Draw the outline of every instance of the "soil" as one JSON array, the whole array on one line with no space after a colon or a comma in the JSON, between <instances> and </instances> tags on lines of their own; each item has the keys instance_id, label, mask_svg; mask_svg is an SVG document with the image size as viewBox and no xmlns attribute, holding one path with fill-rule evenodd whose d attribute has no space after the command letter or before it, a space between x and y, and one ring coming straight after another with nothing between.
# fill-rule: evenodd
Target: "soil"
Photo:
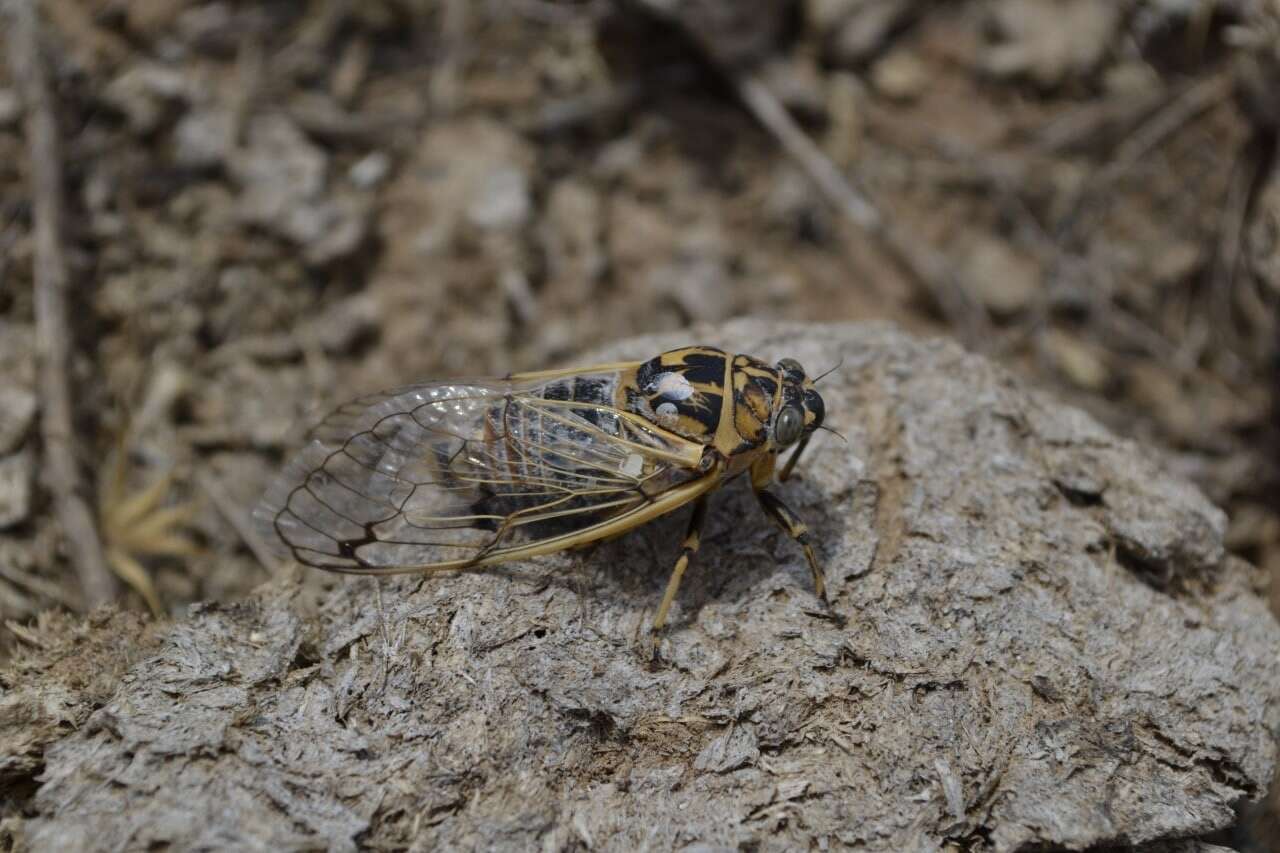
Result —
<instances>
[{"instance_id":1,"label":"soil","mask_svg":"<svg viewBox=\"0 0 1280 853\"><path fill-rule=\"evenodd\" d=\"M888 320L919 334L953 336L1159 452L1229 514L1228 549L1280 575L1280 169L1280 7L1269 1L836 0L660 3L656 0L398 0L249 3L166 0L46 0L42 44L62 138L66 258L71 267L76 444L128 607L181 617L193 601L235 601L270 576L242 522L270 476L319 412L365 392L433 376L499 374L572 363L577 354L625 337L748 315L787 320ZM0 619L23 626L48 609L84 606L43 480L34 348L32 202L21 98L7 63L0 63ZM735 81L760 79L832 163L911 244L946 258L945 283L970 310L965 323L883 243L827 204L792 156L736 97ZM1265 845L1264 814L1249 816L1232 843ZM0 637L5 654L24 641L23 629Z\"/></svg>"}]
</instances>

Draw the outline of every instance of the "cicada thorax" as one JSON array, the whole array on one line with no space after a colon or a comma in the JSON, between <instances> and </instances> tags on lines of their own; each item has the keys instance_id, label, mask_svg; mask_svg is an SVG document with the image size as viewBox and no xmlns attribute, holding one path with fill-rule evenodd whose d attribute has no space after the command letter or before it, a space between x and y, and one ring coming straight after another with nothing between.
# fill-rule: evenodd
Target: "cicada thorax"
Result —
<instances>
[{"instance_id":1,"label":"cicada thorax","mask_svg":"<svg viewBox=\"0 0 1280 853\"><path fill-rule=\"evenodd\" d=\"M713 447L729 460L767 445L769 437L769 423L778 404L781 383L778 371L770 365L746 355L733 355L712 347L688 347L663 353L641 364L632 375L624 375L617 404L684 438Z\"/></svg>"},{"instance_id":2,"label":"cicada thorax","mask_svg":"<svg viewBox=\"0 0 1280 853\"><path fill-rule=\"evenodd\" d=\"M617 405L646 419L683 438L703 444L712 444L719 430L724 411L728 356L724 351L708 347L687 347L664 353L644 362L623 378Z\"/></svg>"}]
</instances>

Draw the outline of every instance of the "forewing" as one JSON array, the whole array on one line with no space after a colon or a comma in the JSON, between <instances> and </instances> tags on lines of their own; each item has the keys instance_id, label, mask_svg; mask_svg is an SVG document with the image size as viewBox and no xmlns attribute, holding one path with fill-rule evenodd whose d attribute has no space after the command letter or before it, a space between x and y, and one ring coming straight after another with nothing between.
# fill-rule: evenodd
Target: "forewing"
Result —
<instances>
[{"instance_id":1,"label":"forewing","mask_svg":"<svg viewBox=\"0 0 1280 853\"><path fill-rule=\"evenodd\" d=\"M269 489L254 515L261 531L298 562L335 571L381 573L456 568L497 562L527 552L540 542L589 541L593 530L627 515L645 515L644 510L700 476L695 463L700 449L608 404L619 376L612 371L544 380L443 382L413 386L345 404L315 429L312 442L293 459Z\"/></svg>"}]
</instances>

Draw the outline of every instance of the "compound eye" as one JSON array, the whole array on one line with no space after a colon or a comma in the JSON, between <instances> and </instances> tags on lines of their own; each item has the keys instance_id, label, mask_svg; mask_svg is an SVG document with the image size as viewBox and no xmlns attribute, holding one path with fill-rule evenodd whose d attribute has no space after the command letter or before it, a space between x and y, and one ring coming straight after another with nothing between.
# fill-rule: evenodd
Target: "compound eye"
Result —
<instances>
[{"instance_id":1,"label":"compound eye","mask_svg":"<svg viewBox=\"0 0 1280 853\"><path fill-rule=\"evenodd\" d=\"M786 377L795 381L803 381L805 378L805 371L798 361L792 358L784 358L777 363L777 367Z\"/></svg>"},{"instance_id":2,"label":"compound eye","mask_svg":"<svg viewBox=\"0 0 1280 853\"><path fill-rule=\"evenodd\" d=\"M800 409L793 407L789 407L782 410L779 414L775 424L774 437L776 444L782 448L795 442L801 435L804 424L804 416Z\"/></svg>"},{"instance_id":3,"label":"compound eye","mask_svg":"<svg viewBox=\"0 0 1280 853\"><path fill-rule=\"evenodd\" d=\"M804 397L804 406L813 416L813 423L815 428L821 426L825 418L825 405L823 400L819 394L814 390L805 390Z\"/></svg>"}]
</instances>

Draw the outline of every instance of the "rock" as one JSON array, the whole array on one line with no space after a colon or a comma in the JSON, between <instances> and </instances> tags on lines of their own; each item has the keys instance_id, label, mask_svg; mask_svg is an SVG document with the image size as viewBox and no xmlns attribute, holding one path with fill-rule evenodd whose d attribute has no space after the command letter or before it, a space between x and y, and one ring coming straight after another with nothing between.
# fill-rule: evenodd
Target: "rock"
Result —
<instances>
[{"instance_id":1,"label":"rock","mask_svg":"<svg viewBox=\"0 0 1280 853\"><path fill-rule=\"evenodd\" d=\"M154 37L167 31L186 5L182 0L133 0L127 7L125 14L128 28L134 33L144 37Z\"/></svg>"},{"instance_id":2,"label":"rock","mask_svg":"<svg viewBox=\"0 0 1280 853\"><path fill-rule=\"evenodd\" d=\"M7 129L16 125L22 114L22 105L15 89L0 87L0 128Z\"/></svg>"},{"instance_id":3,"label":"rock","mask_svg":"<svg viewBox=\"0 0 1280 853\"><path fill-rule=\"evenodd\" d=\"M1105 353L1098 348L1087 344L1076 337L1055 329L1046 330L1042 340L1044 348L1051 361L1061 374L1076 386L1091 391L1101 391L1112 380L1112 374L1106 363Z\"/></svg>"},{"instance_id":4,"label":"rock","mask_svg":"<svg viewBox=\"0 0 1280 853\"><path fill-rule=\"evenodd\" d=\"M362 291L338 301L329 306L315 318L312 324L311 333L325 352L333 354L341 354L351 352L360 342L377 336L380 316L377 300L371 294Z\"/></svg>"},{"instance_id":5,"label":"rock","mask_svg":"<svg viewBox=\"0 0 1280 853\"><path fill-rule=\"evenodd\" d=\"M678 21L682 27L719 61L732 65L751 64L773 54L785 30L794 0L647 0L637 0L637 5L652 14Z\"/></svg>"},{"instance_id":6,"label":"rock","mask_svg":"<svg viewBox=\"0 0 1280 853\"><path fill-rule=\"evenodd\" d=\"M873 66L871 76L872 84L879 93L893 100L907 101L916 99L929 84L930 74L929 70L915 53L903 49L889 54Z\"/></svg>"},{"instance_id":7,"label":"rock","mask_svg":"<svg viewBox=\"0 0 1280 853\"><path fill-rule=\"evenodd\" d=\"M291 234L304 246L303 259L312 266L323 266L353 254L365 243L370 228L371 202L369 197L360 193L339 191L331 194L308 208L301 209L289 221Z\"/></svg>"},{"instance_id":8,"label":"rock","mask_svg":"<svg viewBox=\"0 0 1280 853\"><path fill-rule=\"evenodd\" d=\"M1137 97L1159 89L1163 84L1159 74L1150 64L1136 60L1119 62L1106 68L1103 74L1103 85L1109 95L1123 97Z\"/></svg>"},{"instance_id":9,"label":"rock","mask_svg":"<svg viewBox=\"0 0 1280 853\"><path fill-rule=\"evenodd\" d=\"M775 227L795 233L804 233L806 228L821 233L829 227L825 218L828 209L813 191L813 182L797 169L788 164L784 167L773 170L767 196L760 208L761 215Z\"/></svg>"},{"instance_id":10,"label":"rock","mask_svg":"<svg viewBox=\"0 0 1280 853\"><path fill-rule=\"evenodd\" d=\"M423 259L452 244L468 226L504 230L524 225L532 211L528 176L533 163L534 152L517 134L489 119L445 123L427 131L418 147L388 191L386 202L388 210L380 223L385 238L402 244L395 248L397 257L403 255L414 272L420 271Z\"/></svg>"},{"instance_id":11,"label":"rock","mask_svg":"<svg viewBox=\"0 0 1280 853\"><path fill-rule=\"evenodd\" d=\"M580 360L644 357L691 340L834 371L820 385L834 434L819 433L791 481L775 489L808 523L826 571L832 614L816 600L800 549L764 520L742 481L715 494L704 546L685 580L655 661L641 642L685 526L685 511L598 547L487 571L385 582L307 575L273 580L242 604L198 606L133 663L109 702L94 712L83 697L60 712L82 723L62 729L19 781L36 791L12 810L30 849L233 848L598 849L940 849L967 837L994 851L1102 846L1122 837L1140 851L1208 852L1213 847L1183 840L1232 824L1239 802L1262 795L1274 769L1280 716L1280 630L1255 591L1256 570L1224 553L1225 516L1145 449L1112 435L1087 416L1019 385L1007 372L944 341L919 341L885 326L777 324L751 320L628 341ZM25 683L6 668L3 684Z\"/></svg>"},{"instance_id":12,"label":"rock","mask_svg":"<svg viewBox=\"0 0 1280 853\"><path fill-rule=\"evenodd\" d=\"M327 167L327 155L313 143L283 114L256 115L249 123L246 146L231 162L231 175L242 188L240 204L243 217L252 223L267 225L284 219L293 207L307 204L321 193L324 187Z\"/></svg>"},{"instance_id":13,"label":"rock","mask_svg":"<svg viewBox=\"0 0 1280 853\"><path fill-rule=\"evenodd\" d=\"M731 315L734 307L734 288L728 264L729 248L717 223L708 222L693 225L679 235L669 260L654 263L646 268L643 277L646 291L664 295L677 305L685 317L694 322L718 322Z\"/></svg>"},{"instance_id":14,"label":"rock","mask_svg":"<svg viewBox=\"0 0 1280 853\"><path fill-rule=\"evenodd\" d=\"M0 457L0 530L12 527L26 520L29 516L31 507L33 466L31 456L26 451L6 456Z\"/></svg>"},{"instance_id":15,"label":"rock","mask_svg":"<svg viewBox=\"0 0 1280 853\"><path fill-rule=\"evenodd\" d=\"M830 38L827 49L832 61L838 65L855 66L868 62L887 48L891 35L905 23L914 10L912 0L867 0L858 4Z\"/></svg>"},{"instance_id":16,"label":"rock","mask_svg":"<svg viewBox=\"0 0 1280 853\"><path fill-rule=\"evenodd\" d=\"M364 194L353 191L326 192L327 156L286 117L278 114L256 116L249 124L247 147L229 160L231 175L242 188L237 210L244 221L270 230L304 247L304 259L313 266L320 266L349 255L363 244L369 229L370 201Z\"/></svg>"},{"instance_id":17,"label":"rock","mask_svg":"<svg viewBox=\"0 0 1280 853\"><path fill-rule=\"evenodd\" d=\"M45 610L30 624L9 623L7 628L18 641L10 646L10 658L5 667L6 689L0 697L0 783L9 784L38 772L42 766L44 748L84 721L90 711L109 700L136 654L148 651L158 631L140 613L103 608L86 619L57 610Z\"/></svg>"},{"instance_id":18,"label":"rock","mask_svg":"<svg viewBox=\"0 0 1280 853\"><path fill-rule=\"evenodd\" d=\"M1140 848L1145 853L1234 853L1232 848L1216 845L1193 839L1185 839L1165 842L1159 842Z\"/></svg>"},{"instance_id":19,"label":"rock","mask_svg":"<svg viewBox=\"0 0 1280 853\"><path fill-rule=\"evenodd\" d=\"M1156 284L1162 286L1175 286L1183 283L1205 264L1206 247L1200 243L1190 240L1169 239L1164 245L1152 247L1150 259L1151 277Z\"/></svg>"},{"instance_id":20,"label":"rock","mask_svg":"<svg viewBox=\"0 0 1280 853\"><path fill-rule=\"evenodd\" d=\"M1280 172L1273 171L1258 195L1254 210L1246 231L1246 256L1251 269L1272 293L1280 293Z\"/></svg>"},{"instance_id":21,"label":"rock","mask_svg":"<svg viewBox=\"0 0 1280 853\"><path fill-rule=\"evenodd\" d=\"M174 160L179 165L191 168L208 168L225 164L235 147L236 120L232 111L224 108L211 107L191 110L178 123L173 133Z\"/></svg>"},{"instance_id":22,"label":"rock","mask_svg":"<svg viewBox=\"0 0 1280 853\"><path fill-rule=\"evenodd\" d=\"M577 305L584 304L608 268L608 260L603 243L603 204L599 193L587 181L571 178L556 182L550 189L540 229L541 244L547 267L547 279L557 284L550 294L564 302Z\"/></svg>"},{"instance_id":23,"label":"rock","mask_svg":"<svg viewBox=\"0 0 1280 853\"><path fill-rule=\"evenodd\" d=\"M1276 87L1276 80L1280 78L1280 8L1273 3L1246 3L1241 11L1242 24L1233 36L1242 49L1235 50L1232 57L1232 71L1236 100L1249 120L1258 127L1273 131L1280 126L1280 87Z\"/></svg>"},{"instance_id":24,"label":"rock","mask_svg":"<svg viewBox=\"0 0 1280 853\"><path fill-rule=\"evenodd\" d=\"M864 0L806 0L804 4L804 19L807 27L820 37L827 35L835 28L843 23L859 6L864 4Z\"/></svg>"},{"instance_id":25,"label":"rock","mask_svg":"<svg viewBox=\"0 0 1280 853\"><path fill-rule=\"evenodd\" d=\"M648 270L644 280L650 292L663 294L678 305L683 315L692 321L703 322L721 320L733 314L734 298L733 286L722 258L717 255L700 257L690 253L670 263L658 264Z\"/></svg>"},{"instance_id":26,"label":"rock","mask_svg":"<svg viewBox=\"0 0 1280 853\"><path fill-rule=\"evenodd\" d=\"M732 314L735 304L735 291L731 267L732 247L726 239L723 226L712 210L694 208L678 211L642 201L625 193L614 193L606 212L607 249L613 281L636 292L657 296L678 308L684 321L719 321Z\"/></svg>"},{"instance_id":27,"label":"rock","mask_svg":"<svg viewBox=\"0 0 1280 853\"><path fill-rule=\"evenodd\" d=\"M352 184L361 189L372 189L381 184L391 169L391 159L384 151L373 151L356 162L348 169L348 177Z\"/></svg>"},{"instance_id":28,"label":"rock","mask_svg":"<svg viewBox=\"0 0 1280 853\"><path fill-rule=\"evenodd\" d=\"M1001 316L1012 315L1026 308L1040 289L1042 274L1039 264L1033 259L1017 251L1006 242L986 236L976 236L961 251L961 277L964 287L994 313Z\"/></svg>"},{"instance_id":29,"label":"rock","mask_svg":"<svg viewBox=\"0 0 1280 853\"><path fill-rule=\"evenodd\" d=\"M453 365L454 371L483 372L495 352L494 341L505 339L529 306L527 280L533 268L524 243L533 222L532 175L536 173L536 151L519 134L491 119L475 117L434 124L423 133L418 145L397 164L396 175L379 193L378 231L382 248L370 288L380 301L381 356L412 376L415 364ZM461 334L437 335L438 318L446 317Z\"/></svg>"},{"instance_id":30,"label":"rock","mask_svg":"<svg viewBox=\"0 0 1280 853\"><path fill-rule=\"evenodd\" d=\"M466 210L468 220L479 228L493 230L517 230L527 222L532 210L532 205L527 175L522 169L509 166L494 170L483 176L475 194Z\"/></svg>"},{"instance_id":31,"label":"rock","mask_svg":"<svg viewBox=\"0 0 1280 853\"><path fill-rule=\"evenodd\" d=\"M760 73L761 80L770 91L787 109L803 118L818 121L825 117L826 103L825 78L811 57L802 56L775 58L763 64Z\"/></svg>"},{"instance_id":32,"label":"rock","mask_svg":"<svg viewBox=\"0 0 1280 853\"><path fill-rule=\"evenodd\" d=\"M189 98L193 87L181 71L163 65L142 63L131 67L119 75L108 84L103 93L104 100L125 114L133 131L139 135L154 131L163 118L167 104Z\"/></svg>"},{"instance_id":33,"label":"rock","mask_svg":"<svg viewBox=\"0 0 1280 853\"><path fill-rule=\"evenodd\" d=\"M999 77L1027 77L1041 86L1050 87L1058 85L1068 78L1092 71L1106 54L1122 20L1120 7L1109 0L1001 0L993 7L994 27L1002 40L988 51L983 61L987 71Z\"/></svg>"},{"instance_id":34,"label":"rock","mask_svg":"<svg viewBox=\"0 0 1280 853\"><path fill-rule=\"evenodd\" d=\"M36 366L35 362L36 338L33 324L16 322L0 317L0 375L6 383L31 391L35 386Z\"/></svg>"},{"instance_id":35,"label":"rock","mask_svg":"<svg viewBox=\"0 0 1280 853\"><path fill-rule=\"evenodd\" d=\"M16 385L0 384L0 455L9 453L21 444L30 429L35 417L37 402L35 394L30 390Z\"/></svg>"}]
</instances>

